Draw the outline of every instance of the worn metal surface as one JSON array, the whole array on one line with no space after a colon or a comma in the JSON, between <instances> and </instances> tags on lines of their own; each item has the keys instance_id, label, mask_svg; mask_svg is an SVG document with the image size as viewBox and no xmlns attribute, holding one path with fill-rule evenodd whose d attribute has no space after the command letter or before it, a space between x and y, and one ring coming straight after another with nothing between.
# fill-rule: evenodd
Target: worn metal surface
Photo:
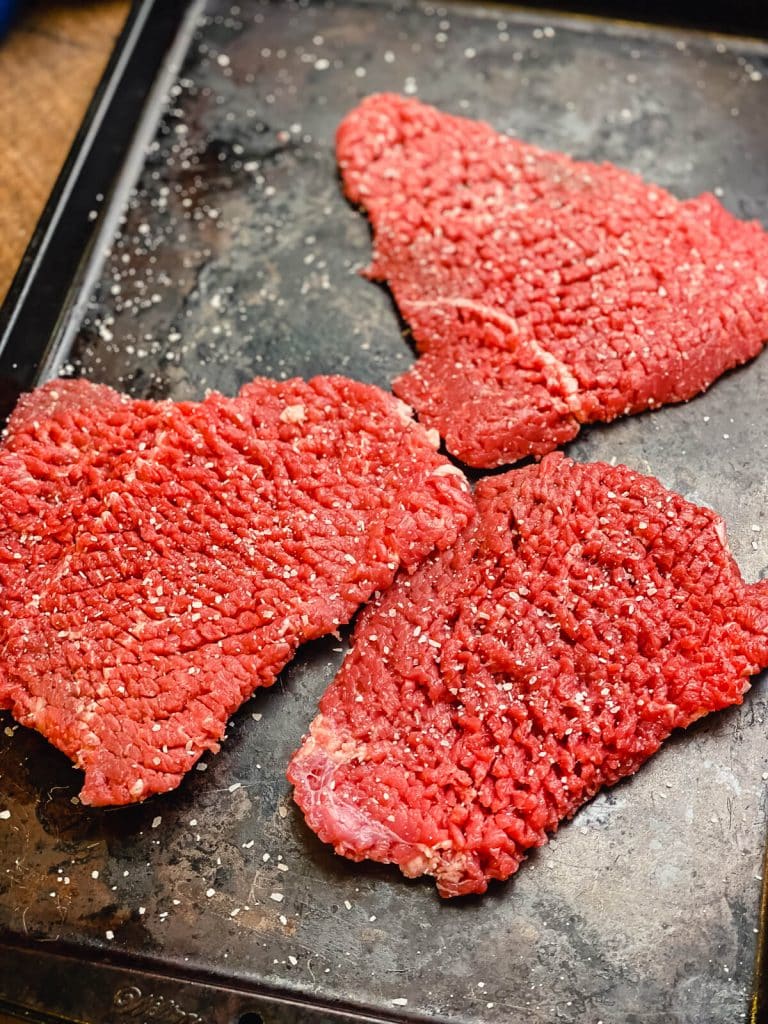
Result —
<instances>
[{"instance_id":1,"label":"worn metal surface","mask_svg":"<svg viewBox=\"0 0 768 1024\"><path fill-rule=\"evenodd\" d=\"M126 809L88 811L77 805L78 773L39 737L0 717L0 805L11 814L0 821L0 928L5 938L125 963L134 957L166 974L362 1008L398 1018L426 1014L443 1021L623 1024L718 1024L745 1019L754 956L768 785L768 702L759 681L742 708L711 717L675 739L635 777L594 800L510 881L481 898L443 904L429 882L407 882L393 869L338 859L307 830L291 799L283 771L342 657L343 644L332 638L305 649L271 692L261 692L235 717L222 751L169 795ZM198 397L210 386L231 393L252 376L341 372L384 386L413 359L387 293L353 273L370 255L369 227L340 195L332 148L334 128L346 110L371 90L402 90L547 146L632 167L683 196L714 188L737 214L768 219L768 47L756 44L480 7L225 3L211 0L89 308L65 362L76 371L144 396ZM749 580L768 567L768 438L764 416L768 363L766 354L690 404L584 430L571 455L626 462L725 514L735 555Z\"/></svg>"}]
</instances>

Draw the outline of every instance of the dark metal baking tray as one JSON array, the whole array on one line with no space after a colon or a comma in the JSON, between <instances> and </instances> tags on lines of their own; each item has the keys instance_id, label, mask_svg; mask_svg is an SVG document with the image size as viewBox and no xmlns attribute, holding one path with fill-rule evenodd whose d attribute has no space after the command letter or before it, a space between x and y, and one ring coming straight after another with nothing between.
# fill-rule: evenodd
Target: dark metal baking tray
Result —
<instances>
[{"instance_id":1,"label":"dark metal baking tray","mask_svg":"<svg viewBox=\"0 0 768 1024\"><path fill-rule=\"evenodd\" d=\"M338 859L307 830L292 803L283 770L343 654L344 642L331 638L304 649L271 692L261 692L234 718L222 751L172 793L139 806L94 812L77 805L78 773L39 737L0 717L0 847L0 1011L42 1020L231 1022L425 1020L467 1024L713 1024L765 1020L765 969L756 960L767 807L768 750L766 681L758 681L742 707L712 717L674 738L638 775L595 799L511 880L480 899L442 903L427 881L407 882L394 869ZM341 197L333 157L333 132L342 114L365 94L382 88L409 92L541 144L632 167L683 196L713 188L735 213L768 221L768 45L759 41L492 5L208 1L188 8L160 0L138 4L0 321L0 378L5 412L23 388L63 369L146 396L196 397L212 386L231 393L252 375L342 372L385 386L412 358L388 294L354 275L371 250L368 224ZM622 460L725 514L735 555L749 579L765 574L768 561L768 440L764 416L768 355L727 376L693 403L587 430L569 450L576 458Z\"/></svg>"}]
</instances>

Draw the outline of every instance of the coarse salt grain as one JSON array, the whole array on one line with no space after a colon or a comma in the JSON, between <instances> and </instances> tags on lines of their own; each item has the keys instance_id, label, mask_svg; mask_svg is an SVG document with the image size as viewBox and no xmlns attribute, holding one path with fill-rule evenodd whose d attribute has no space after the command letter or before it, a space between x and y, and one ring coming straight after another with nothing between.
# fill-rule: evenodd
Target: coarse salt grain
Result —
<instances>
[{"instance_id":1,"label":"coarse salt grain","mask_svg":"<svg viewBox=\"0 0 768 1024\"><path fill-rule=\"evenodd\" d=\"M274 901L280 903L284 900L284 894L277 892L272 892L269 897Z\"/></svg>"}]
</instances>

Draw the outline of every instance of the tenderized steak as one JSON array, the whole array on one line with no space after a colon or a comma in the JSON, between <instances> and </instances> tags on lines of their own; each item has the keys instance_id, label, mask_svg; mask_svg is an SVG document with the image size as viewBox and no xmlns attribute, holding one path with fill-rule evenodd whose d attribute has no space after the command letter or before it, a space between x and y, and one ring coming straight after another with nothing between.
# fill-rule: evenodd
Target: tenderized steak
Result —
<instances>
[{"instance_id":1,"label":"tenderized steak","mask_svg":"<svg viewBox=\"0 0 768 1024\"><path fill-rule=\"evenodd\" d=\"M755 356L768 339L768 236L759 224L739 222L709 194L683 202L619 167L578 162L499 134L486 124L444 114L419 102L392 95L374 95L355 108L340 125L337 138L338 159L347 196L366 209L376 234L370 277L387 282L422 356L394 385L395 392L415 407L422 422L439 430L449 450L470 466L489 467L550 451L577 435L581 425L692 398L727 370Z\"/></svg>"},{"instance_id":2,"label":"tenderized steak","mask_svg":"<svg viewBox=\"0 0 768 1024\"><path fill-rule=\"evenodd\" d=\"M442 896L484 892L490 880L512 876L526 854L600 789L636 771L672 731L713 710L741 702L750 676L768 664L768 582L746 586L727 548L723 520L625 467L574 463L555 453L539 464L481 481L476 488L477 515L453 549L435 557L410 578L402 578L359 617L350 654L320 704L320 713L288 769L297 800L312 830L346 857L396 863L406 875L434 874Z\"/></svg>"},{"instance_id":3,"label":"tenderized steak","mask_svg":"<svg viewBox=\"0 0 768 1024\"><path fill-rule=\"evenodd\" d=\"M407 406L378 389L337 376L308 381L255 379L234 400L214 393L200 403L133 401L108 388L81 381L54 381L21 400L11 419L6 443L0 453L0 702L22 724L36 728L86 772L82 801L96 805L128 803L175 787L204 751L217 749L229 715L260 686L270 685L301 643L335 630L375 591L389 585L400 566L411 572L433 549L450 545L472 515L472 499L462 474L435 452L436 440L411 419Z\"/></svg>"}]
</instances>

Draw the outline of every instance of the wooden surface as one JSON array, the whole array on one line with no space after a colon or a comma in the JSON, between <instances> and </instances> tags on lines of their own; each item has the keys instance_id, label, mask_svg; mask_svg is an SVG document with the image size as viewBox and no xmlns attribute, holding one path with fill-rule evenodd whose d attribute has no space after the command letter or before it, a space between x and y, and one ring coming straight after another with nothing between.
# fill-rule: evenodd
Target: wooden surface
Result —
<instances>
[{"instance_id":1,"label":"wooden surface","mask_svg":"<svg viewBox=\"0 0 768 1024\"><path fill-rule=\"evenodd\" d=\"M24 12L0 46L0 138L3 147L0 175L0 300L4 297L70 146L129 9L129 0L106 0L99 2L22 3Z\"/></svg>"}]
</instances>

